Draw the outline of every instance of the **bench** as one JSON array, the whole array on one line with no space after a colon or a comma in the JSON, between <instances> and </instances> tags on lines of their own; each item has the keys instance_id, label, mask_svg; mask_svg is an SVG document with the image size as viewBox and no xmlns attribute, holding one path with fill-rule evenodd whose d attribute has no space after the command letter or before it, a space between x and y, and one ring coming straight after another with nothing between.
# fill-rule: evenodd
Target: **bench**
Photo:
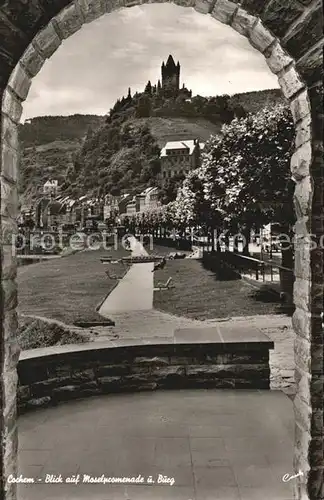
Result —
<instances>
[{"instance_id":1,"label":"bench","mask_svg":"<svg viewBox=\"0 0 324 500\"><path fill-rule=\"evenodd\" d=\"M123 278L123 276L118 276L114 274L110 274L109 270L105 271L106 274L109 279L118 280L124 279Z\"/></svg>"},{"instance_id":2,"label":"bench","mask_svg":"<svg viewBox=\"0 0 324 500\"><path fill-rule=\"evenodd\" d=\"M170 284L173 280L172 277L169 277L166 283L161 283L160 281L155 289L154 287L154 291L156 291L167 290L171 288L175 288L175 286Z\"/></svg>"}]
</instances>

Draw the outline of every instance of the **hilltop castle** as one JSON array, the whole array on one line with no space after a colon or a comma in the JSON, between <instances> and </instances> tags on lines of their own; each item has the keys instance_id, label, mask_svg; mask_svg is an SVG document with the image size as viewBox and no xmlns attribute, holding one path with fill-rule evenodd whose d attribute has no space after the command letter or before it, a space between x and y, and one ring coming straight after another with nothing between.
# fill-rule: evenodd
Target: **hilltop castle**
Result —
<instances>
[{"instance_id":1,"label":"hilltop castle","mask_svg":"<svg viewBox=\"0 0 324 500\"><path fill-rule=\"evenodd\" d=\"M157 85L152 86L150 80L146 86L145 92L152 94L156 94L162 96L166 98L175 98L179 96L186 98L191 98L192 92L187 89L183 83L183 88L180 88L180 71L181 67L179 61L176 65L172 55L169 55L166 63L163 62L161 68L161 79L159 79Z\"/></svg>"}]
</instances>

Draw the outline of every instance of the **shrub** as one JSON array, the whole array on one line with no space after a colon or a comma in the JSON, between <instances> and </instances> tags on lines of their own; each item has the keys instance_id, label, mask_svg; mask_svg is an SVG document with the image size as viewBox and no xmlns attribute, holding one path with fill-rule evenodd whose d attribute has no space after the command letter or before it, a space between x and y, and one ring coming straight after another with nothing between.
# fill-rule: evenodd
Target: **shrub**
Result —
<instances>
[{"instance_id":1,"label":"shrub","mask_svg":"<svg viewBox=\"0 0 324 500\"><path fill-rule=\"evenodd\" d=\"M56 323L48 322L37 319L29 318L24 318L20 320L17 335L18 344L22 350L24 350L70 344L79 344L92 341L90 335L86 334L81 334L63 327Z\"/></svg>"}]
</instances>

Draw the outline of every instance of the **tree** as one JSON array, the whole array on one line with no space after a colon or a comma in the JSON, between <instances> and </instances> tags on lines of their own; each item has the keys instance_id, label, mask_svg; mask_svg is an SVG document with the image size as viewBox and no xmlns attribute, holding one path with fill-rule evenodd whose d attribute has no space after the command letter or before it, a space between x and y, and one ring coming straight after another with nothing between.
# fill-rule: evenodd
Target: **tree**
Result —
<instances>
[{"instance_id":1,"label":"tree","mask_svg":"<svg viewBox=\"0 0 324 500\"><path fill-rule=\"evenodd\" d=\"M177 195L178 190L181 186L185 178L184 174L176 174L172 177L166 179L164 184L161 190L160 191L160 200L163 204L167 204L170 202L175 200Z\"/></svg>"},{"instance_id":2,"label":"tree","mask_svg":"<svg viewBox=\"0 0 324 500\"><path fill-rule=\"evenodd\" d=\"M232 234L242 230L247 238L252 228L258 229L271 222L280 222L284 234L289 234L294 221L293 198L292 194L294 185L291 179L290 160L293 150L294 128L290 110L281 104L271 109L265 109L254 115L234 120L228 125L223 126L221 136L212 137L206 146L202 158L202 167L190 173L183 183L177 197L177 217L186 221L186 223L194 222L202 226L226 229ZM292 254L283 253L283 261L287 267L291 267Z\"/></svg>"},{"instance_id":3,"label":"tree","mask_svg":"<svg viewBox=\"0 0 324 500\"><path fill-rule=\"evenodd\" d=\"M151 95L152 93L152 86L150 81L149 80L145 88L144 92L147 94Z\"/></svg>"},{"instance_id":4,"label":"tree","mask_svg":"<svg viewBox=\"0 0 324 500\"><path fill-rule=\"evenodd\" d=\"M211 212L219 211L223 214L222 221L231 232L239 230L244 231L247 236L252 228L258 229L271 222L277 222L281 224L283 233L289 235L294 222L293 195L294 184L291 179L290 166L290 160L293 150L294 128L292 119L289 109L282 105L278 105L271 109L265 109L254 115L250 115L245 118L233 120L230 125L223 126L221 136L212 138L208 143L202 156L203 162L199 174L203 180L203 187L199 187L199 192L203 191L204 199L209 202ZM288 267L292 267L292 252L288 253L288 245L283 252L283 263Z\"/></svg>"},{"instance_id":5,"label":"tree","mask_svg":"<svg viewBox=\"0 0 324 500\"><path fill-rule=\"evenodd\" d=\"M219 206L226 211L228 220L239 222L244 224L248 223L258 227L273 221L293 222L293 210L291 192L290 158L292 153L294 133L292 118L288 109L283 106L279 105L271 110L263 110L255 115L242 119L234 119L230 125L222 126L222 137L214 137L208 143L202 156L205 181L205 195L211 202L212 206Z\"/></svg>"},{"instance_id":6,"label":"tree","mask_svg":"<svg viewBox=\"0 0 324 500\"><path fill-rule=\"evenodd\" d=\"M212 248L214 251L214 239L212 236L217 228L219 231L223 226L222 222L224 213L218 206L211 204L210 200L205 195L206 170L202 167L189 173L178 192L174 205L175 218L177 225L184 228L189 227L198 227L203 230L204 234L210 236L212 240Z\"/></svg>"},{"instance_id":7,"label":"tree","mask_svg":"<svg viewBox=\"0 0 324 500\"><path fill-rule=\"evenodd\" d=\"M138 118L142 118L149 117L151 113L151 102L150 97L146 94L142 94L140 98L138 100L136 111L136 117Z\"/></svg>"},{"instance_id":8,"label":"tree","mask_svg":"<svg viewBox=\"0 0 324 500\"><path fill-rule=\"evenodd\" d=\"M234 106L233 110L235 117L240 119L241 118L246 118L248 114L245 109L242 105L236 105L238 106Z\"/></svg>"}]
</instances>

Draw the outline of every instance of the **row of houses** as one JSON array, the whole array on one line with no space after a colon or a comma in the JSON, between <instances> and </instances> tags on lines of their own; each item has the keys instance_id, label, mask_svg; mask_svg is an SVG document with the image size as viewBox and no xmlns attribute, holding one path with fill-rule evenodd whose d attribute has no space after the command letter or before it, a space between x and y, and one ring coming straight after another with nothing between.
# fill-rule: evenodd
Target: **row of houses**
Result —
<instances>
[{"instance_id":1,"label":"row of houses","mask_svg":"<svg viewBox=\"0 0 324 500\"><path fill-rule=\"evenodd\" d=\"M73 226L78 228L91 227L93 221L101 222L115 220L118 216L127 215L131 215L137 212L143 212L159 206L158 195L158 189L150 186L138 195L134 196L126 193L118 197L109 195L102 199L90 198L84 195L78 199L73 199L70 197L56 196L52 193L42 196L37 202L34 207L22 207L19 223L23 225L27 221L33 221L33 226L47 230L56 230L63 226Z\"/></svg>"},{"instance_id":2,"label":"row of houses","mask_svg":"<svg viewBox=\"0 0 324 500\"><path fill-rule=\"evenodd\" d=\"M104 199L96 199L85 196L78 199L62 196L58 180L48 180L43 186L41 198L37 202L34 207L22 207L20 222L22 223L26 218L33 219L36 227L47 228L56 228L64 224L77 225L84 228L85 221L90 218L96 218L103 221L112 219L122 215L131 215L158 207L160 203L158 199L159 187L149 187L142 192L136 195L125 193L119 196L107 194ZM192 140L176 141L167 142L160 153L161 162L160 187L164 185L167 180L179 175L185 175L200 165L200 155L204 148L204 144L197 139Z\"/></svg>"},{"instance_id":3,"label":"row of houses","mask_svg":"<svg viewBox=\"0 0 324 500\"><path fill-rule=\"evenodd\" d=\"M109 219L116 216L125 215L129 216L139 212L143 212L157 207L161 204L158 199L159 189L155 187L149 187L139 194L135 196L127 193L125 193L119 196L106 195L104 207L104 219Z\"/></svg>"},{"instance_id":4,"label":"row of houses","mask_svg":"<svg viewBox=\"0 0 324 500\"><path fill-rule=\"evenodd\" d=\"M36 227L51 230L55 230L65 225L83 228L86 224L87 219L92 218L96 218L99 220L103 220L103 204L101 200L88 198L84 196L78 199L73 199L69 197L55 196L44 196L36 203L34 211L34 221Z\"/></svg>"}]
</instances>

